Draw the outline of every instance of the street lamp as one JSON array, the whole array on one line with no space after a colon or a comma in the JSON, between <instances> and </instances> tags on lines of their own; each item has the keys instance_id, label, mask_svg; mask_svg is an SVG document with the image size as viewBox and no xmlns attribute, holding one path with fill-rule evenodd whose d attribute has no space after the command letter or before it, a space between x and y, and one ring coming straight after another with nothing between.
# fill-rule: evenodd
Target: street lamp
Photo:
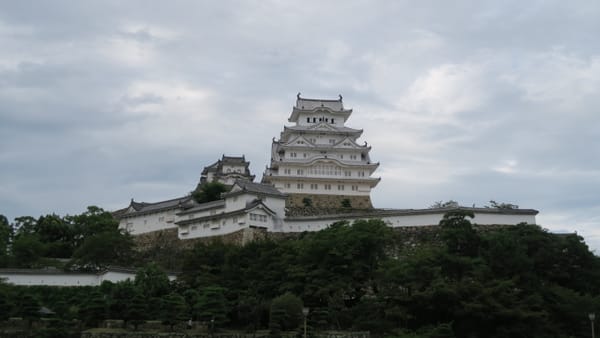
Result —
<instances>
[{"instance_id":1,"label":"street lamp","mask_svg":"<svg viewBox=\"0 0 600 338\"><path fill-rule=\"evenodd\" d=\"M588 316L590 320L591 324L591 328L592 338L596 338L595 337L594 327L595 313L589 313Z\"/></svg>"},{"instance_id":2,"label":"street lamp","mask_svg":"<svg viewBox=\"0 0 600 338\"><path fill-rule=\"evenodd\" d=\"M307 317L309 313L309 309L308 307L304 307L302 310L302 313L304 317L304 338L307 338Z\"/></svg>"}]
</instances>

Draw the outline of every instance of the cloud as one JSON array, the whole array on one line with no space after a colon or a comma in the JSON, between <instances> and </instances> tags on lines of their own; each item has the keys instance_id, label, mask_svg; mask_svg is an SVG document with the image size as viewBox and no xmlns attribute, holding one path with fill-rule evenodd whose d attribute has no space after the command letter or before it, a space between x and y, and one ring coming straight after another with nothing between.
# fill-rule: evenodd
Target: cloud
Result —
<instances>
[{"instance_id":1,"label":"cloud","mask_svg":"<svg viewBox=\"0 0 600 338\"><path fill-rule=\"evenodd\" d=\"M378 207L421 208L439 200L455 199L465 204L483 205L491 199L540 209L539 222L553 229L579 230L588 238L597 238L600 173L599 103L600 93L600 49L595 32L600 31L600 6L594 2L572 4L556 1L527 3L511 1L500 4L467 2L371 3L362 1L293 3L276 1L249 3L243 1L150 3L140 1L68 2L37 3L35 12L27 0L0 4L0 205L7 216L81 212L88 203L117 209L131 199L151 201L183 195L196 185L201 168L224 154L245 155L258 177L270 159L271 138L279 136L299 90L305 97L337 97L341 92L346 106L355 110L347 125L365 130L361 140L372 145L371 159L382 163L374 175L383 177L372 197Z\"/></svg>"}]
</instances>

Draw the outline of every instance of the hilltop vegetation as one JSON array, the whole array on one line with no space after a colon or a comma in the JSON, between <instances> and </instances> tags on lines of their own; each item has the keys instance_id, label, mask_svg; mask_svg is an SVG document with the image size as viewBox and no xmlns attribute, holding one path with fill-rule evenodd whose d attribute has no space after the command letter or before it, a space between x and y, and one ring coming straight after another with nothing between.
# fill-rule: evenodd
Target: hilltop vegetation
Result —
<instances>
[{"instance_id":1,"label":"hilltop vegetation","mask_svg":"<svg viewBox=\"0 0 600 338\"><path fill-rule=\"evenodd\" d=\"M302 305L311 308L308 317L309 330L369 330L375 336L417 337L584 337L590 332L587 314L600 307L600 259L590 252L582 238L576 235L554 235L534 225L521 225L490 232L478 232L466 212L449 212L440 224L439 242L421 245L406 251L401 237L381 221L358 221L353 224L337 223L322 231L303 234L300 238L276 241L266 240L254 242L242 247L216 242L198 245L181 256L182 274L177 282L170 283L157 266L151 265L141 270L134 282L103 285L97 288L64 288L51 293L45 287L26 288L3 285L0 290L0 303L8 310L0 312L23 315L22 297L55 310L63 318L78 318L91 327L104 318L127 319L132 326L144 319L159 319L170 325L190 318L222 328L248 330L269 329L275 337L282 330L296 330L300 322Z\"/></svg>"}]
</instances>

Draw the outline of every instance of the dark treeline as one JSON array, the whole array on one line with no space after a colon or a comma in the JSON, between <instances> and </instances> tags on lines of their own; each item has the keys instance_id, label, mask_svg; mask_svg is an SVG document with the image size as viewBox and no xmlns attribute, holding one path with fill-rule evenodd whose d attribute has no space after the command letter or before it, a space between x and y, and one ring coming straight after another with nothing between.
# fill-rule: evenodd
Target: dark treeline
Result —
<instances>
[{"instance_id":1,"label":"dark treeline","mask_svg":"<svg viewBox=\"0 0 600 338\"><path fill-rule=\"evenodd\" d=\"M521 225L494 231L477 231L466 212L450 212L441 220L438 240L413 247L405 244L404 239L381 221L358 221L353 224L337 223L322 231L303 234L299 239L257 241L241 247L216 241L199 245L181 254L182 275L171 284L157 265L149 265L139 271L135 281L114 284L106 283L96 288L0 287L0 313L28 318L27 304L43 305L55 311L61 320L80 319L88 328L107 318L125 319L133 329L143 320L158 319L171 326L191 318L215 329L226 328L253 331L267 328L276 337L280 331L297 330L302 324L302 307L309 307L308 330L369 330L374 336L420 337L588 337L590 328L587 313L599 309L600 261L577 235L554 235L534 225Z\"/></svg>"},{"instance_id":2,"label":"dark treeline","mask_svg":"<svg viewBox=\"0 0 600 338\"><path fill-rule=\"evenodd\" d=\"M0 215L0 267L33 268L51 266L62 267L72 270L86 270L90 271L99 270L109 265L123 265L130 264L134 258L133 241L131 236L118 229L118 221L113 218L111 213L91 205L84 213L77 215L69 215L62 217L55 214L50 214L36 218L29 216L17 217L11 224L5 216Z\"/></svg>"}]
</instances>

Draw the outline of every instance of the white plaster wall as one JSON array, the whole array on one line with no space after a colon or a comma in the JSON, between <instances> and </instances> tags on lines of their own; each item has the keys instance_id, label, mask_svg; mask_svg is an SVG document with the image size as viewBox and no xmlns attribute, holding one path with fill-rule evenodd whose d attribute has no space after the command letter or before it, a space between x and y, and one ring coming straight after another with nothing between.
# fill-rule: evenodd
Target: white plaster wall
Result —
<instances>
[{"instance_id":1,"label":"white plaster wall","mask_svg":"<svg viewBox=\"0 0 600 338\"><path fill-rule=\"evenodd\" d=\"M136 275L133 273L113 271L108 271L103 274L67 273L54 273L50 274L38 273L0 272L0 278L6 279L6 282L17 285L33 286L35 285L58 286L98 286L105 280L115 283L127 280L127 279L134 280ZM169 280L172 281L176 279L176 275L168 275Z\"/></svg>"},{"instance_id":2,"label":"white plaster wall","mask_svg":"<svg viewBox=\"0 0 600 338\"><path fill-rule=\"evenodd\" d=\"M12 273L0 273L0 278L5 278L8 283L19 285L37 285L60 286L94 286L99 285L98 280L98 276L94 274L34 274Z\"/></svg>"},{"instance_id":3,"label":"white plaster wall","mask_svg":"<svg viewBox=\"0 0 600 338\"><path fill-rule=\"evenodd\" d=\"M149 232L178 227L173 223L178 220L174 214L180 210L177 209L150 214L146 214L132 217L121 218L118 228L128 230L133 235L135 235Z\"/></svg>"},{"instance_id":4,"label":"white plaster wall","mask_svg":"<svg viewBox=\"0 0 600 338\"><path fill-rule=\"evenodd\" d=\"M437 225L443 217L443 213L441 213L418 215L403 215L383 217L371 217L374 219L381 219L392 227L418 226ZM513 215L499 214L475 213L475 218L471 220L472 223L484 225L493 225L497 224L508 225L515 225L521 223L535 224L536 220L534 215ZM312 220L290 221L285 221L281 231L288 232L317 231L325 228L337 221L334 219L328 220ZM353 219L343 219L352 222L359 218Z\"/></svg>"},{"instance_id":5,"label":"white plaster wall","mask_svg":"<svg viewBox=\"0 0 600 338\"><path fill-rule=\"evenodd\" d=\"M104 281L109 281L115 283L123 281L130 279L132 282L135 278L135 273L122 272L114 271L107 271L107 272L98 276L99 284L100 284Z\"/></svg>"},{"instance_id":6,"label":"white plaster wall","mask_svg":"<svg viewBox=\"0 0 600 338\"><path fill-rule=\"evenodd\" d=\"M198 222L179 227L178 237L181 239L189 239L223 235L235 232L241 229L248 227L248 219L247 215L243 214L237 216L225 217L216 221Z\"/></svg>"}]
</instances>

